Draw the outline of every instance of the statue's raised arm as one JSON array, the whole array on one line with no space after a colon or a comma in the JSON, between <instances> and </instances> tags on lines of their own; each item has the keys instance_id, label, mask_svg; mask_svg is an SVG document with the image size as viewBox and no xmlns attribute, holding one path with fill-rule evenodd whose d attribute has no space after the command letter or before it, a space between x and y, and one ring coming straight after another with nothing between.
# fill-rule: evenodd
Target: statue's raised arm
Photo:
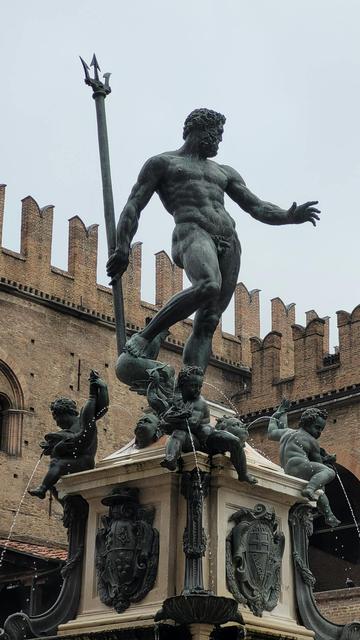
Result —
<instances>
[{"instance_id":1,"label":"statue's raised arm","mask_svg":"<svg viewBox=\"0 0 360 640\"><path fill-rule=\"evenodd\" d=\"M137 230L141 212L147 204L156 190L162 175L164 163L161 156L155 156L147 161L143 167L138 177L137 181L133 187L127 202L120 216L117 228L117 240L115 252L109 258L107 264L107 273L110 278L120 277L126 271L129 261L130 244Z\"/></svg>"},{"instance_id":2,"label":"statue's raised arm","mask_svg":"<svg viewBox=\"0 0 360 640\"><path fill-rule=\"evenodd\" d=\"M30 495L43 499L48 490L54 490L56 484L60 477L69 474L94 468L97 445L97 436L96 421L106 413L109 403L107 385L99 376L97 372L92 370L89 378L90 384L89 397L79 414L74 400L67 398L57 398L50 406L53 418L61 431L46 434L44 442L40 443L44 454L50 456L49 468L40 485L33 489L29 490Z\"/></svg>"}]
</instances>

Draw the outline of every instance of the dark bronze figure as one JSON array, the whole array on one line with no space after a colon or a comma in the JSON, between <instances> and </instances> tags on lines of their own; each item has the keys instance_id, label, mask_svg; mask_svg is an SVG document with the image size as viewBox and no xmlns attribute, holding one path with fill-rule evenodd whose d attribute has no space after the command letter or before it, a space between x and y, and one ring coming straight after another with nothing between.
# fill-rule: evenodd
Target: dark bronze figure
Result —
<instances>
[{"instance_id":1,"label":"dark bronze figure","mask_svg":"<svg viewBox=\"0 0 360 640\"><path fill-rule=\"evenodd\" d=\"M262 201L247 188L241 176L229 166L218 164L209 159L217 155L218 147L222 139L225 117L214 111L202 108L194 110L186 119L183 132L184 144L180 149L162 153L149 159L144 166L121 214L117 229L117 245L107 264L108 275L113 279L117 279L126 271L129 260L130 243L136 232L140 215L154 193L158 194L166 210L174 217L175 225L172 243L172 256L176 265L184 269L192 286L171 298L144 329L130 338L126 345L126 350L135 356L141 356L155 337L174 324L196 312L192 333L184 347L183 364L201 366L205 371L210 357L212 337L223 312L227 307L236 286L240 264L241 247L235 230L235 223L223 206L225 193L255 219L270 225L299 224L308 221L315 226L319 211L314 206L317 202L313 201L297 206L295 201L287 211L269 202Z\"/></svg>"},{"instance_id":2,"label":"dark bronze figure","mask_svg":"<svg viewBox=\"0 0 360 640\"><path fill-rule=\"evenodd\" d=\"M201 368L194 366L187 366L180 371L177 382L177 390L181 395L175 396L168 410L161 417L161 428L170 435L166 447L166 456L160 464L173 472L177 467L177 463L182 452L190 452L193 447L210 455L229 452L231 460L237 472L239 480L255 484L258 480L247 472L247 468L244 447L248 432L244 424L237 419L225 417L219 421L216 429L209 424L210 418L210 411L207 403L201 395L204 374ZM227 429L227 424L233 432Z\"/></svg>"},{"instance_id":3,"label":"dark bronze figure","mask_svg":"<svg viewBox=\"0 0 360 640\"><path fill-rule=\"evenodd\" d=\"M109 506L109 516L102 516L102 526L98 531L96 539L96 562L99 596L101 601L108 606L112 606L119 613L127 609L131 603L138 602L143 599L152 588L156 578L158 564L159 542L159 535L157 530L152 527L155 513L155 509L151 506L143 506L139 504L138 489L118 485L101 501L104 505Z\"/></svg>"},{"instance_id":4,"label":"dark bronze figure","mask_svg":"<svg viewBox=\"0 0 360 640\"><path fill-rule=\"evenodd\" d=\"M227 539L226 567L228 588L238 602L246 604L255 615L261 616L264 610L271 611L277 605L280 593L281 583L280 571L285 541L284 533L278 532L274 509L268 509L262 504L258 504L252 509L242 507L229 518L235 525Z\"/></svg>"},{"instance_id":5,"label":"dark bronze figure","mask_svg":"<svg viewBox=\"0 0 360 640\"><path fill-rule=\"evenodd\" d=\"M284 399L269 422L268 431L268 439L280 441L280 464L287 474L309 481L302 491L302 495L311 500L316 500L315 492L321 488L323 492L317 499L317 506L320 513L324 515L325 521L330 527L337 527L340 522L333 513L323 487L333 480L336 474L334 469L330 465L336 461L336 454L327 454L325 450L320 447L318 440L326 424L327 411L316 408L305 409L301 416L298 429L287 428L286 414L290 403Z\"/></svg>"},{"instance_id":6,"label":"dark bronze figure","mask_svg":"<svg viewBox=\"0 0 360 640\"><path fill-rule=\"evenodd\" d=\"M51 403L50 407L54 420L61 431L46 433L44 441L40 443L44 455L50 456L50 462L48 471L40 485L33 489L29 490L30 495L44 499L48 490L53 490L59 478L65 475L94 468L97 445L97 436L96 421L104 415L108 408L109 402L107 385L98 375L97 371L91 371L89 379L90 383L89 398L79 413L73 400L66 398L60 398Z\"/></svg>"}]
</instances>

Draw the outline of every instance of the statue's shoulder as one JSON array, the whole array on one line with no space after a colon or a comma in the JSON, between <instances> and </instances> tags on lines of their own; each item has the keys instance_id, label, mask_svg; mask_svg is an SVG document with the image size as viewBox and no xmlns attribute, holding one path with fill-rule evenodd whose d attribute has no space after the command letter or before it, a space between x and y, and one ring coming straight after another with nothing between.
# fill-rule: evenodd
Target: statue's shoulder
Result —
<instances>
[{"instance_id":1,"label":"statue's shoulder","mask_svg":"<svg viewBox=\"0 0 360 640\"><path fill-rule=\"evenodd\" d=\"M221 168L228 178L230 180L235 180L239 182L245 186L245 182L241 175L239 174L237 170L228 165L219 164L218 166Z\"/></svg>"},{"instance_id":2,"label":"statue's shoulder","mask_svg":"<svg viewBox=\"0 0 360 640\"><path fill-rule=\"evenodd\" d=\"M164 152L153 156L147 159L143 165L141 174L144 176L151 174L158 174L164 172L167 168L171 160L171 156L176 154L174 152Z\"/></svg>"}]
</instances>

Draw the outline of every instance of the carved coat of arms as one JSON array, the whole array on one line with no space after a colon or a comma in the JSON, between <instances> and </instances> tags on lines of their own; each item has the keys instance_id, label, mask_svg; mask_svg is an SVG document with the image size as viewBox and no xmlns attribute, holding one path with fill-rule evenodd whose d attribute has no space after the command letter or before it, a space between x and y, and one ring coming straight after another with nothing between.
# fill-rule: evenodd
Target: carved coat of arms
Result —
<instances>
[{"instance_id":1,"label":"carved coat of arms","mask_svg":"<svg viewBox=\"0 0 360 640\"><path fill-rule=\"evenodd\" d=\"M280 571L285 539L284 534L277 531L277 525L274 511L266 509L265 505L257 504L253 510L244 507L240 509L230 517L230 521L236 523L227 538L226 559L227 585L236 600L241 603L246 604L255 615L261 616L264 610L271 611L277 604L280 592L281 582Z\"/></svg>"},{"instance_id":2,"label":"carved coat of arms","mask_svg":"<svg viewBox=\"0 0 360 640\"><path fill-rule=\"evenodd\" d=\"M152 527L155 511L153 507L140 505L138 499L138 489L119 486L114 487L111 493L102 500L103 504L109 506L109 516L102 516L102 527L98 530L96 538L96 565L99 597L103 603L114 608L119 614L131 605L129 604L141 601L153 587L157 575L159 547L159 535L157 530Z\"/></svg>"}]
</instances>

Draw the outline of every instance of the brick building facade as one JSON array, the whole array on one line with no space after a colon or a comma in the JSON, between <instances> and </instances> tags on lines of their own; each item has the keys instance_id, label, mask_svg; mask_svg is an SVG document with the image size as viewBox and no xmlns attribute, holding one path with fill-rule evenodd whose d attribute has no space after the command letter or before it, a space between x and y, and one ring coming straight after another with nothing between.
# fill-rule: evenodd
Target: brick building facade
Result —
<instances>
[{"instance_id":1,"label":"brick building facade","mask_svg":"<svg viewBox=\"0 0 360 640\"><path fill-rule=\"evenodd\" d=\"M78 216L69 219L68 270L62 270L51 265L53 207L39 208L33 198L27 197L22 201L21 244L19 253L2 247L0 251L0 436L0 537L6 539L21 501L11 539L50 546L66 544L61 522L61 511L57 505L31 498L24 491L33 473L32 484L37 484L46 469L46 461L39 461L39 440L54 427L48 405L57 396L68 395L81 406L87 397L89 371L95 367L109 384L110 406L108 414L98 423L99 441L98 457L104 457L129 440L144 400L116 380L114 373L116 350L111 290L96 283L97 251L97 224L86 228ZM257 420L251 432L251 443L274 460L278 460L277 447L266 439L267 417L285 395L291 400L290 423L295 422L304 406L324 405L329 412L328 426L322 437L323 446L330 451L336 451L345 487L351 498L356 517L360 521L360 497L352 499L360 474L359 404L360 394L360 305L351 313L338 311L339 346L335 354L329 355L329 318L319 318L315 311L308 312L306 328L296 324L294 304L287 306L278 298L272 300L272 330L264 339L260 338L260 290L248 291L241 282L235 290L235 335L224 333L219 326L214 337L212 358L207 372L204 393L209 400L236 408L247 421ZM163 250L155 256L156 292L154 304L141 300L141 243L133 245L129 268L123 279L127 333L139 330L167 299L182 288L182 273ZM172 328L159 357L179 368L181 350L190 330L192 320L186 320ZM340 558L336 588L344 585L346 575L360 580L360 548L359 540L354 555ZM341 546L353 535L355 525L347 515ZM324 547L319 526L318 547L332 557L335 552L332 538ZM0 187L0 246L4 210L5 188ZM339 500L339 491L334 490L334 499ZM328 607L328 601L323 598L324 608Z\"/></svg>"}]
</instances>

